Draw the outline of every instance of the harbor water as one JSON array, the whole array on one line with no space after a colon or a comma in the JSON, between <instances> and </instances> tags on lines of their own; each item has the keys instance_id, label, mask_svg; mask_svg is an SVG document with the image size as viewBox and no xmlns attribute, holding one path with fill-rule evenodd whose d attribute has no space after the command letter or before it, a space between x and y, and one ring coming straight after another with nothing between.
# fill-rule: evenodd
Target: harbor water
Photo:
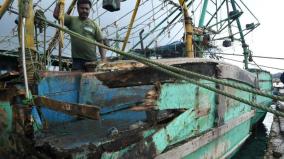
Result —
<instances>
[{"instance_id":1,"label":"harbor water","mask_svg":"<svg viewBox=\"0 0 284 159\"><path fill-rule=\"evenodd\" d=\"M268 140L271 127L273 120L273 114L269 113L268 112L263 122L257 126L257 128L253 130L252 134L251 135L248 140L244 143L240 150L237 152L233 158L234 159L260 159L264 158L265 152L266 154Z\"/></svg>"}]
</instances>

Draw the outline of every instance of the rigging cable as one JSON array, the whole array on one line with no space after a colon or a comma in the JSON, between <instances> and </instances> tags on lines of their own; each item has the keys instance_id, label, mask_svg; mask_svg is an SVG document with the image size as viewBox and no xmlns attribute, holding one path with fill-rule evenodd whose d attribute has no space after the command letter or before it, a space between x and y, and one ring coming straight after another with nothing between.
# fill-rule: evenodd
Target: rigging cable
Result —
<instances>
[{"instance_id":1,"label":"rigging cable","mask_svg":"<svg viewBox=\"0 0 284 159\"><path fill-rule=\"evenodd\" d=\"M147 15L152 12L150 9L149 11L137 18L135 22L136 22ZM148 18L147 18L143 21L137 24L135 24L137 25L132 28L134 29L138 27L138 26L143 25L143 23L147 21L151 16ZM118 31L120 31L127 28L127 25L120 27ZM124 31L126 32L123 32L119 34L120 36L126 33L128 31ZM114 33L110 33L110 36L116 34L116 32L112 32ZM154 9L154 10L158 8L160 5L157 5ZM156 13L158 13L162 10L160 10ZM138 33L140 31L142 30L138 30ZM156 18L158 19L161 17ZM135 31L136 32L137 34L137 31ZM106 28L105 26L104 28Z\"/></svg>"},{"instance_id":2,"label":"rigging cable","mask_svg":"<svg viewBox=\"0 0 284 159\"><path fill-rule=\"evenodd\" d=\"M258 56L254 55L251 57L257 58L272 59L280 60L284 60L284 58L279 57L275 57L263 56ZM235 54L231 53L217 52L217 53L214 54L218 54L223 55L236 56L244 56L241 54ZM210 52L204 52L205 54Z\"/></svg>"},{"instance_id":3,"label":"rigging cable","mask_svg":"<svg viewBox=\"0 0 284 159\"><path fill-rule=\"evenodd\" d=\"M272 67L271 66L259 65L261 67L273 69L277 70L284 71L284 69L280 68ZM233 59L222 57L224 59L237 62L242 63L244 62L242 61L241 61ZM256 64L248 63L251 65L255 65Z\"/></svg>"},{"instance_id":4,"label":"rigging cable","mask_svg":"<svg viewBox=\"0 0 284 159\"><path fill-rule=\"evenodd\" d=\"M174 40L179 33L183 30L183 26L182 25L178 32L174 35L168 43L169 44Z\"/></svg>"},{"instance_id":5,"label":"rigging cable","mask_svg":"<svg viewBox=\"0 0 284 159\"><path fill-rule=\"evenodd\" d=\"M167 20L167 18L168 18L174 14L179 8L177 8L172 12L170 13L168 17L166 17L154 28L148 33L140 40L129 50L131 50L138 46L140 43L140 41L145 39L146 38L156 30L161 24ZM192 0L187 6L187 7L191 5L194 1L195 0ZM183 13L181 12L179 13L177 14L180 15Z\"/></svg>"},{"instance_id":6,"label":"rigging cable","mask_svg":"<svg viewBox=\"0 0 284 159\"><path fill-rule=\"evenodd\" d=\"M131 10L125 14L121 17L110 24L108 25L103 28L102 29L102 30L107 28L112 25L116 22L117 22L124 18L128 15L133 12L134 9ZM138 6L140 6L144 4L148 1L150 0L147 0L145 1ZM126 24L126 26L127 26L127 25Z\"/></svg>"}]
</instances>

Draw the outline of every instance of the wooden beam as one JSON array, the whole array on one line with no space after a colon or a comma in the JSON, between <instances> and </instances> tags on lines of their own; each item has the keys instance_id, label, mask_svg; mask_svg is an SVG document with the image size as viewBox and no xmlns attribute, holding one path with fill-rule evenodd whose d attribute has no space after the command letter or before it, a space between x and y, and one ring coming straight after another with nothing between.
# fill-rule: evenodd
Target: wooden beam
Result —
<instances>
[{"instance_id":1,"label":"wooden beam","mask_svg":"<svg viewBox=\"0 0 284 159\"><path fill-rule=\"evenodd\" d=\"M19 77L20 73L16 71L13 71L5 73L1 75L0 76L0 81L4 81L12 79Z\"/></svg>"},{"instance_id":2,"label":"wooden beam","mask_svg":"<svg viewBox=\"0 0 284 159\"><path fill-rule=\"evenodd\" d=\"M54 100L46 97L38 96L39 97L35 97L34 101L36 106L44 106L51 109L65 113L71 115L76 116L98 120L100 117L100 108L96 106L83 104L78 104L63 102Z\"/></svg>"}]
</instances>

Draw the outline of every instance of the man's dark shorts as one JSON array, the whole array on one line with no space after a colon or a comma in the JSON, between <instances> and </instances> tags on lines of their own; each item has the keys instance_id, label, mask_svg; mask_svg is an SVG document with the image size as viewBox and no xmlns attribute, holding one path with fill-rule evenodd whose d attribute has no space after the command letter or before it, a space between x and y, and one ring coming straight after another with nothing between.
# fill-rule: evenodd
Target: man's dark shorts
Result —
<instances>
[{"instance_id":1,"label":"man's dark shorts","mask_svg":"<svg viewBox=\"0 0 284 159\"><path fill-rule=\"evenodd\" d=\"M84 65L88 62L93 62L91 61L82 59L76 58L71 59L73 60L72 65L72 71L86 71L86 66Z\"/></svg>"}]
</instances>

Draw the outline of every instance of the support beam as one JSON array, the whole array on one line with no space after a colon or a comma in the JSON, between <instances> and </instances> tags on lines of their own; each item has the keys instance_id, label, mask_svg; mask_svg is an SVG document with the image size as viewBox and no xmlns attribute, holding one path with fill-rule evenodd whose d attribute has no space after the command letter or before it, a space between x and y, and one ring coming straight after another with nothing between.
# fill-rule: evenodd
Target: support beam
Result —
<instances>
[{"instance_id":1,"label":"support beam","mask_svg":"<svg viewBox=\"0 0 284 159\"><path fill-rule=\"evenodd\" d=\"M65 113L73 116L77 116L81 117L88 118L96 120L100 119L100 108L96 106L91 105L81 104L68 103L54 100L46 97L38 96L39 97L35 97L34 101L35 105L40 106L44 106L51 109Z\"/></svg>"},{"instance_id":2,"label":"support beam","mask_svg":"<svg viewBox=\"0 0 284 159\"><path fill-rule=\"evenodd\" d=\"M126 45L127 43L132 29L135 19L137 13L140 3L141 0L137 0L136 3L135 8L132 15L130 23L128 27L128 29L124 42L122 47L122 51L124 51L126 47Z\"/></svg>"},{"instance_id":3,"label":"support beam","mask_svg":"<svg viewBox=\"0 0 284 159\"><path fill-rule=\"evenodd\" d=\"M191 18L190 18L188 13L188 9L185 3L185 0L179 0L179 2L182 8L184 17L185 34L185 39L186 53L187 57L194 58L193 41L193 28Z\"/></svg>"}]
</instances>

